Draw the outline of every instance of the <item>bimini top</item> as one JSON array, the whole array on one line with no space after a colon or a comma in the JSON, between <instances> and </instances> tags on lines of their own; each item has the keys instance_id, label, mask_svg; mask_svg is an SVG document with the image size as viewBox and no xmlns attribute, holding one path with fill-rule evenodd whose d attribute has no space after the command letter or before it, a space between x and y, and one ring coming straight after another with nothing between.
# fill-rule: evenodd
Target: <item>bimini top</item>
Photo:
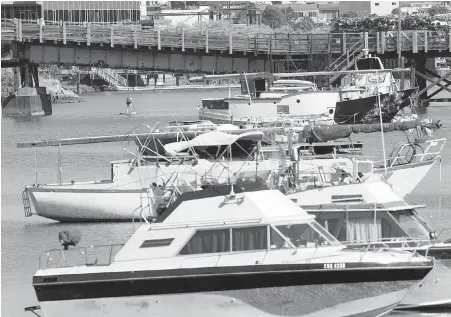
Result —
<instances>
[{"instance_id":1,"label":"bimini top","mask_svg":"<svg viewBox=\"0 0 451 317\"><path fill-rule=\"evenodd\" d=\"M197 224L199 225L211 223L228 223L232 222L243 223L253 222L260 223L271 223L274 221L291 219L302 222L306 222L315 218L303 210L294 202L278 190L258 190L258 191L239 193L233 197L213 194L208 197L191 198L187 200L183 199L183 195L179 198L181 202L175 201L174 208L170 208L162 214L162 219L151 225L151 229L161 226L166 227L173 225L178 225L185 226ZM186 194L196 195L196 192ZM230 186L228 190L230 193Z\"/></svg>"},{"instance_id":2,"label":"bimini top","mask_svg":"<svg viewBox=\"0 0 451 317\"><path fill-rule=\"evenodd\" d=\"M419 208L425 206L417 205L410 205L396 194L393 191L390 185L380 180L380 175L373 175L372 178L367 180L362 183L358 183L346 185L327 187L320 190L312 190L287 196L291 198L296 198L300 206L309 211L317 210L321 210L325 211L346 208L350 210L365 210L377 208L379 210L399 210Z\"/></svg>"},{"instance_id":3,"label":"bimini top","mask_svg":"<svg viewBox=\"0 0 451 317\"><path fill-rule=\"evenodd\" d=\"M200 135L188 141L177 142L171 143L164 145L164 149L168 154L175 155L180 152L184 151L190 148L215 146L230 145L234 143L240 139L244 139L258 141L263 139L264 133L261 131L253 131L244 133L237 135L227 133L218 131L212 131Z\"/></svg>"}]
</instances>

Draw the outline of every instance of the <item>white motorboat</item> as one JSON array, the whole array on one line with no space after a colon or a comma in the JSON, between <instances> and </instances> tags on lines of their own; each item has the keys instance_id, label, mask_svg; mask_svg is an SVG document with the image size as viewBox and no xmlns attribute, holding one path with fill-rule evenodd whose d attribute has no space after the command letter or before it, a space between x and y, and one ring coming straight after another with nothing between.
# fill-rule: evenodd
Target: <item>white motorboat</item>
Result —
<instances>
[{"instance_id":1,"label":"white motorboat","mask_svg":"<svg viewBox=\"0 0 451 317\"><path fill-rule=\"evenodd\" d=\"M41 308L45 317L76 316L90 317L109 316L184 316L188 317L235 316L239 317L260 316L382 316L387 314L401 302L412 287L420 283L433 267L433 259L409 252L385 250L348 250L296 204L279 192L268 190L226 195L213 191L184 193L156 223L142 225L113 257L111 251L114 247L67 248L80 240L69 236L59 235L65 249L44 252L40 258L41 266L33 278L33 285Z\"/></svg>"},{"instance_id":2,"label":"white motorboat","mask_svg":"<svg viewBox=\"0 0 451 317\"><path fill-rule=\"evenodd\" d=\"M203 99L202 104L198 109L198 117L202 120L210 120L216 123L242 123L246 121L272 121L281 116L304 116L306 117L323 115L332 118L334 114L336 103L339 99L339 92L330 90L319 90L315 84L311 82L298 80L274 80L278 74L260 73L253 73L250 74L210 75L202 77L203 80L219 79L240 80L241 84L241 94L227 98Z\"/></svg>"},{"instance_id":3,"label":"white motorboat","mask_svg":"<svg viewBox=\"0 0 451 317\"><path fill-rule=\"evenodd\" d=\"M433 231L419 215L416 210L425 206L410 205L392 191L391 186L382 181L373 179L362 183L339 186L335 186L304 192L289 194L288 197L297 201L300 206L309 213L316 216L316 220L334 236L343 243L351 247L378 248L382 247L409 251L435 257L436 264L433 270L425 279L421 285L416 285L398 307L404 309L451 308L451 239L441 241L438 234Z\"/></svg>"}]
</instances>

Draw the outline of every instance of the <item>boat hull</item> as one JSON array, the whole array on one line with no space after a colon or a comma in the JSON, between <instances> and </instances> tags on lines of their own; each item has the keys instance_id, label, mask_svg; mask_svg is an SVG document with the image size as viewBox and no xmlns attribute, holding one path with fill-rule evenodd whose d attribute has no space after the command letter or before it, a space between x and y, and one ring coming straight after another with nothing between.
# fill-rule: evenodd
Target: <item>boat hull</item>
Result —
<instances>
[{"instance_id":1,"label":"boat hull","mask_svg":"<svg viewBox=\"0 0 451 317\"><path fill-rule=\"evenodd\" d=\"M222 316L226 317L235 316L249 317L254 316L306 316L310 317L329 316L383 316L395 308L406 295L414 281L394 281L392 282L379 282L344 284L335 284L247 289L206 293L196 293L165 295L113 297L40 302L41 307L46 317L75 316L94 317L115 315L131 317L140 316L191 316L201 317Z\"/></svg>"},{"instance_id":2,"label":"boat hull","mask_svg":"<svg viewBox=\"0 0 451 317\"><path fill-rule=\"evenodd\" d=\"M399 308L402 309L410 309L441 308L446 307L451 310L451 258L438 260L437 259L434 267L421 283L414 286L411 289L404 300L400 303Z\"/></svg>"},{"instance_id":3,"label":"boat hull","mask_svg":"<svg viewBox=\"0 0 451 317\"><path fill-rule=\"evenodd\" d=\"M376 95L366 97L357 99L346 100L337 102L335 110L334 119L337 124L368 124L380 122L378 99L377 95ZM380 99L382 111L382 121L385 123L389 123L401 109L405 108L411 104L411 98L416 91L416 87L410 89L402 90L388 94L389 93L380 94Z\"/></svg>"},{"instance_id":4,"label":"boat hull","mask_svg":"<svg viewBox=\"0 0 451 317\"><path fill-rule=\"evenodd\" d=\"M207 100L203 101L204 105L198 108L198 116L200 120L209 120L215 123L221 123L242 122L252 118L276 118L281 115L298 116L316 116L324 114L329 115L333 115L334 113L339 93L334 91L313 91L290 95L280 98L259 98L254 100L250 104L249 99L241 98L232 98L228 99L228 105L227 109L218 109L212 108Z\"/></svg>"},{"instance_id":5,"label":"boat hull","mask_svg":"<svg viewBox=\"0 0 451 317\"><path fill-rule=\"evenodd\" d=\"M146 201L141 202L142 197L146 197L146 194L141 195L142 189L122 189L118 190L84 189L65 189L52 187L50 188L30 188L26 189L32 201L36 214L42 217L62 222L86 222L129 221L134 218L139 220L140 214L140 209Z\"/></svg>"},{"instance_id":6,"label":"boat hull","mask_svg":"<svg viewBox=\"0 0 451 317\"><path fill-rule=\"evenodd\" d=\"M383 167L375 168L374 173L382 175L382 179L392 186L392 190L400 197L403 198L412 192L423 179L433 166L437 160L430 160L428 161L408 164L391 167L387 168L387 173Z\"/></svg>"}]
</instances>

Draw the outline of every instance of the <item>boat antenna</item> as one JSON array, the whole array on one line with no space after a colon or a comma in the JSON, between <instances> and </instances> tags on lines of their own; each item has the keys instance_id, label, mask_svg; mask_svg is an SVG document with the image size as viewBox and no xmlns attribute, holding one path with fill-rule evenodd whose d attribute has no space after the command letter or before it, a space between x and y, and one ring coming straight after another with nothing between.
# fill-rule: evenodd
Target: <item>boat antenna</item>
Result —
<instances>
[{"instance_id":1,"label":"boat antenna","mask_svg":"<svg viewBox=\"0 0 451 317\"><path fill-rule=\"evenodd\" d=\"M231 189L229 197L234 197L235 195L233 185L233 181L231 180L230 169L230 163L232 160L232 144L229 144L229 153L228 172L228 176L231 187Z\"/></svg>"},{"instance_id":2,"label":"boat antenna","mask_svg":"<svg viewBox=\"0 0 451 317\"><path fill-rule=\"evenodd\" d=\"M382 114L381 104L380 100L379 81L379 74L380 73L376 72L377 82L377 87L376 85L377 92L377 96L379 111L380 122L381 128L381 135L383 152L384 168L386 174L387 172L387 165L385 148L384 137L383 125Z\"/></svg>"}]
</instances>

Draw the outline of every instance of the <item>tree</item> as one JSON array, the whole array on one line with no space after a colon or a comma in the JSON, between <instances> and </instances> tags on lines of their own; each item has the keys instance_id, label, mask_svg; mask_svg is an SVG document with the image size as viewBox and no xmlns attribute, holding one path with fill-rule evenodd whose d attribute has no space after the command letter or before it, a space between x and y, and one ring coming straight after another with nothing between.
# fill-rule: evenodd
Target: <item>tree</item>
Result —
<instances>
[{"instance_id":1,"label":"tree","mask_svg":"<svg viewBox=\"0 0 451 317\"><path fill-rule=\"evenodd\" d=\"M313 20L309 17L300 17L302 18L298 18L294 24L292 25L293 29L298 30L302 32L309 32L313 30L315 24Z\"/></svg>"},{"instance_id":2,"label":"tree","mask_svg":"<svg viewBox=\"0 0 451 317\"><path fill-rule=\"evenodd\" d=\"M296 15L294 11L291 7L285 7L281 9L281 11L283 14L287 23L294 22L296 19Z\"/></svg>"},{"instance_id":3,"label":"tree","mask_svg":"<svg viewBox=\"0 0 451 317\"><path fill-rule=\"evenodd\" d=\"M281 10L277 7L272 5L268 5L262 13L261 15L262 23L263 23L270 26L270 27L274 29L278 28L286 23L286 20L284 15Z\"/></svg>"},{"instance_id":4,"label":"tree","mask_svg":"<svg viewBox=\"0 0 451 317\"><path fill-rule=\"evenodd\" d=\"M395 15L399 15L400 13L400 9L398 8L394 8L391 13L391 14Z\"/></svg>"},{"instance_id":5,"label":"tree","mask_svg":"<svg viewBox=\"0 0 451 317\"><path fill-rule=\"evenodd\" d=\"M359 15L355 12L350 11L342 14L341 13L341 17L346 18L357 18L358 16Z\"/></svg>"}]
</instances>

